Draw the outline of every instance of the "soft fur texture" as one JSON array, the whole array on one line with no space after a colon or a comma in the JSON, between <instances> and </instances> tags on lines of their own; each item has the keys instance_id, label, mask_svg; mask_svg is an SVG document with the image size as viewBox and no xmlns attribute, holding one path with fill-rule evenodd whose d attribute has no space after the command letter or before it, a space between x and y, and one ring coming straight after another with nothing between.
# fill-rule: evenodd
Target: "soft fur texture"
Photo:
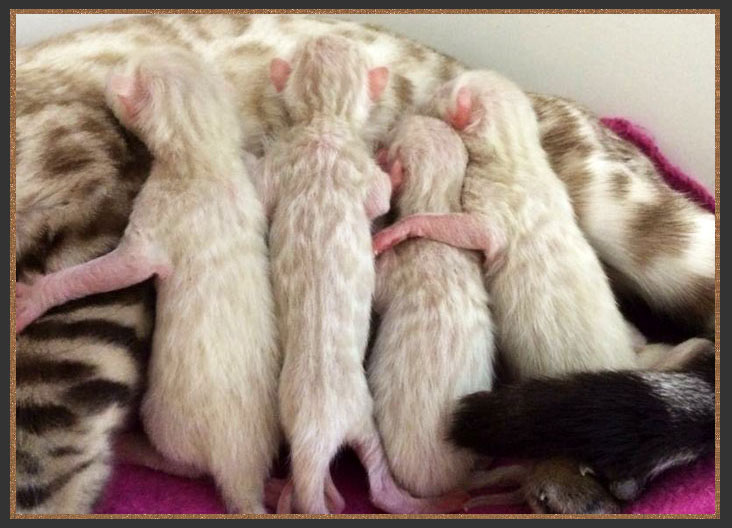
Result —
<instances>
[{"instance_id":1,"label":"soft fur texture","mask_svg":"<svg viewBox=\"0 0 732 528\"><path fill-rule=\"evenodd\" d=\"M183 46L214 64L235 87L236 109L244 130L245 146L260 155L265 145L289 126L289 119L266 75L273 56L288 56L301 37L334 33L362 43L375 63L390 67L390 82L369 115L366 134L374 140L383 140L386 132L403 113L424 103L437 87L465 69L459 63L424 46L376 28L345 21L294 15L155 15L130 18L60 36L34 46L17 50L16 87L16 176L17 278L39 272L46 273L93 259L116 246L128 220L133 199L150 171L150 156L145 146L122 128L105 106L104 83L110 70L144 48L168 45ZM141 287L92 297L62 306L27 328L17 341L17 511L36 512L87 513L109 475L109 437L136 408L136 396L142 388L152 325L151 283ZM655 166L637 148L603 127L591 113L570 101L538 94L530 95L539 119L542 144L555 171L567 186L581 229L606 264L613 264L613 285L651 302L664 318L675 313L682 322L695 313L691 328L714 321L714 216L670 189ZM62 449L71 445L81 453Z\"/></svg>"},{"instance_id":2,"label":"soft fur texture","mask_svg":"<svg viewBox=\"0 0 732 528\"><path fill-rule=\"evenodd\" d=\"M684 195L711 212L715 212L715 203L714 196L708 192L705 186L687 175L677 166L670 161L661 151L648 131L626 119L618 117L614 118L602 118L600 122L621 137L630 141L639 147L644 154L649 158L662 174L668 175L666 180L671 188Z\"/></svg>"},{"instance_id":3,"label":"soft fur texture","mask_svg":"<svg viewBox=\"0 0 732 528\"><path fill-rule=\"evenodd\" d=\"M580 373L565 377L536 379L502 387L492 392L477 393L464 398L455 414L450 436L457 445L495 456L549 457L561 455L573 458L578 472L584 464L591 476L583 475L585 480L599 478L616 498L623 501L635 499L651 479L669 468L687 463L712 453L714 448L714 345L709 341L698 339L677 346L666 354L654 368L667 371L622 371L606 373ZM603 499L598 484L574 485L566 478L562 487L552 483L561 481L558 470L543 469L529 476L527 490L529 502L538 510L573 513L613 512L611 499ZM554 465L567 466L564 461Z\"/></svg>"},{"instance_id":4,"label":"soft fur texture","mask_svg":"<svg viewBox=\"0 0 732 528\"><path fill-rule=\"evenodd\" d=\"M493 328L478 254L428 240L414 240L397 247L378 258L374 308L381 317L368 365L369 384L374 398L374 412L391 467L398 481L415 494L425 496L443 493L463 485L475 460L467 450L456 449L446 441L452 408L459 397L475 391L491 389L493 378ZM458 135L441 120L413 115L401 121L390 137L388 163L402 175L395 205L401 218L416 213L444 213L461 211L460 196L467 160L467 154Z\"/></svg>"},{"instance_id":5,"label":"soft fur texture","mask_svg":"<svg viewBox=\"0 0 732 528\"><path fill-rule=\"evenodd\" d=\"M330 461L344 442L378 442L372 420L371 400L361 365L366 348L374 272L370 244L370 224L365 205L370 189L387 176L380 171L360 137L364 110L368 109L367 82L368 62L355 45L344 39L331 42L324 39L306 42L293 60L293 71L284 89L284 102L296 121L292 129L264 155L264 178L276 178L270 236L273 282L284 360L279 393L282 424L290 445L295 508L306 513L330 513L324 496ZM343 93L332 93L330 84L320 83L316 69L322 67L329 77L339 79ZM382 213L388 209L388 194L382 197ZM338 59L345 59L342 69Z\"/></svg>"},{"instance_id":6,"label":"soft fur texture","mask_svg":"<svg viewBox=\"0 0 732 528\"><path fill-rule=\"evenodd\" d=\"M379 250L406 236L422 236L469 249L482 249L487 255L486 277L493 300L498 342L510 374L516 378L589 370L629 368L636 364L630 334L618 308L599 260L577 226L567 191L552 169L540 144L536 117L529 100L517 86L494 72L476 71L463 74L441 88L427 107L428 112L447 120L456 127L468 150L469 160L462 196L463 214L418 215L402 220L375 237L375 248ZM501 262L496 272L496 258Z\"/></svg>"},{"instance_id":7,"label":"soft fur texture","mask_svg":"<svg viewBox=\"0 0 732 528\"><path fill-rule=\"evenodd\" d=\"M18 318L44 311L46 307L96 291L107 291L158 275L156 317L148 390L143 400L142 415L148 435L159 451L172 460L213 474L230 509L246 513L263 513L263 483L279 443L276 400L276 385L280 364L275 339L263 210L240 158L240 129L224 79L197 57L183 50L168 49L141 55L110 77L107 95L115 114L149 146L155 159L150 177L137 197L126 232L117 249L99 259L40 278L19 290Z\"/></svg>"},{"instance_id":8,"label":"soft fur texture","mask_svg":"<svg viewBox=\"0 0 732 528\"><path fill-rule=\"evenodd\" d=\"M624 141L599 122L586 119L592 114L570 101L533 94L532 99L538 118L543 147L554 170L567 187L580 228L603 262L616 294L625 299L637 298L648 304L653 312L666 326L683 328L683 339L701 335L711 339L714 335L715 275L715 219L708 207L691 200L673 189L679 188L682 176L673 172L673 188L664 181L664 165L655 165L651 158L635 154L647 151L650 145L636 134L626 136L630 141ZM700 187L682 186L685 191L700 192ZM707 194L706 205L714 198Z\"/></svg>"},{"instance_id":9,"label":"soft fur texture","mask_svg":"<svg viewBox=\"0 0 732 528\"><path fill-rule=\"evenodd\" d=\"M111 479L95 512L105 514L219 514L227 512L210 479L193 480L176 477L138 466L116 465ZM622 506L621 512L627 514L715 514L715 466L713 457L708 457L694 464L672 469L652 481L647 491L637 500ZM338 456L333 467L333 477L335 484L342 493L347 505L343 513L351 514L374 514L383 513L368 499L367 478L356 456L349 451ZM477 506L468 510L469 514L528 514L532 512L527 505L494 505L490 506ZM572 469L578 473L578 465Z\"/></svg>"},{"instance_id":10,"label":"soft fur texture","mask_svg":"<svg viewBox=\"0 0 732 528\"><path fill-rule=\"evenodd\" d=\"M352 444L369 473L373 501L389 511L420 511L440 506L414 499L397 487L390 474L373 418L372 401L362 366L368 339L371 303L374 287L374 262L371 250L370 219L388 211L391 186L388 176L377 166L361 134L373 97L381 94L370 89L372 77L368 57L357 44L340 37L321 37L308 40L296 51L291 68L273 61L272 80L282 90L285 107L294 120L294 127L265 153L262 175L275 198L266 200L272 211L270 242L274 291L284 359L279 391L281 419L291 450L292 484L286 487L277 511L289 512L294 491L295 509L309 513L328 513L338 509L339 497L329 484L330 462L343 445ZM289 77L281 84L279 76Z\"/></svg>"}]
</instances>

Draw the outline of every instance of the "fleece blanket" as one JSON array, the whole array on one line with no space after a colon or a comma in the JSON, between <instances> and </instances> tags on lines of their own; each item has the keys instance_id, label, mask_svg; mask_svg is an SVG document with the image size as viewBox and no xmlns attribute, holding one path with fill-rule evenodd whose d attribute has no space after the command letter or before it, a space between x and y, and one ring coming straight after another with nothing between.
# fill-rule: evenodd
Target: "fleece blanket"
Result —
<instances>
[{"instance_id":1,"label":"fleece blanket","mask_svg":"<svg viewBox=\"0 0 732 528\"><path fill-rule=\"evenodd\" d=\"M115 468L111 479L96 509L96 513L109 514L220 514L227 513L212 480L205 478L196 480L180 478L142 467L118 463ZM687 466L671 470L658 477L638 500L626 506L624 513L639 514L715 514L715 460L710 457ZM715 210L714 197L706 188L673 165L661 153L648 133L626 120L618 118L602 119L603 124L621 136L635 143L656 165L670 186L711 211ZM348 450L338 456L332 466L334 481L347 502L346 514L365 514L382 513L369 502L366 475L354 454ZM513 513L531 513L528 507L524 506L495 506L475 508L468 513L508 514Z\"/></svg>"}]
</instances>

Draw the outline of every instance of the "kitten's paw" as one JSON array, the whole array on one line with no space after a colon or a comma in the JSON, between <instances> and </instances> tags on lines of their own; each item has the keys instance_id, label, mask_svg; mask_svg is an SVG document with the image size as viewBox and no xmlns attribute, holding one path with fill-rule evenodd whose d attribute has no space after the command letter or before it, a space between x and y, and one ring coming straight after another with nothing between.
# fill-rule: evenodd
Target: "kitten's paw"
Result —
<instances>
[{"instance_id":1,"label":"kitten's paw","mask_svg":"<svg viewBox=\"0 0 732 528\"><path fill-rule=\"evenodd\" d=\"M277 509L278 502L284 490L288 480L275 478L270 478L265 482L264 497L264 502L266 507L271 510L276 511Z\"/></svg>"},{"instance_id":2,"label":"kitten's paw","mask_svg":"<svg viewBox=\"0 0 732 528\"><path fill-rule=\"evenodd\" d=\"M294 485L291 477L284 485L277 501L276 510L276 514L289 514L294 513L293 508Z\"/></svg>"},{"instance_id":3,"label":"kitten's paw","mask_svg":"<svg viewBox=\"0 0 732 528\"><path fill-rule=\"evenodd\" d=\"M636 499L642 491L643 487L639 480L630 478L622 480L610 482L608 486L610 491L614 496L623 501L631 501Z\"/></svg>"},{"instance_id":4,"label":"kitten's paw","mask_svg":"<svg viewBox=\"0 0 732 528\"><path fill-rule=\"evenodd\" d=\"M586 471L574 460L556 458L538 462L533 469L524 487L524 491L527 502L534 512L541 513L581 514L607 514L620 513L620 504L602 484L596 479L591 471Z\"/></svg>"},{"instance_id":5,"label":"kitten's paw","mask_svg":"<svg viewBox=\"0 0 732 528\"><path fill-rule=\"evenodd\" d=\"M408 232L406 232L397 225L395 225L378 232L373 238L372 243L374 255L377 256L397 245L408 238Z\"/></svg>"}]
</instances>

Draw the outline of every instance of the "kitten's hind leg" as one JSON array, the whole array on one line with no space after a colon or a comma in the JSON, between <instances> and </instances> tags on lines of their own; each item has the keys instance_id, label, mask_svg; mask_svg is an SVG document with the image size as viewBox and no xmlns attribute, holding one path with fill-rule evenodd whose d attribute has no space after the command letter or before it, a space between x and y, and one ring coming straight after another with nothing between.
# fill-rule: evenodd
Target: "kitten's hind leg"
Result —
<instances>
[{"instance_id":1,"label":"kitten's hind leg","mask_svg":"<svg viewBox=\"0 0 732 528\"><path fill-rule=\"evenodd\" d=\"M530 471L529 467L519 464L499 467L488 470L473 471L466 489L473 490L497 486L516 486L520 488L513 491L496 493L488 493L477 496L469 500L465 505L465 511L481 506L522 504L526 502L525 494L522 488Z\"/></svg>"},{"instance_id":2,"label":"kitten's hind leg","mask_svg":"<svg viewBox=\"0 0 732 528\"><path fill-rule=\"evenodd\" d=\"M265 488L265 505L274 509L277 513L286 514L293 513L292 504L292 498L294 490L292 479L285 480L279 479L270 479ZM327 505L330 513L339 514L345 510L346 504L344 499L336 487L329 472L326 477L326 495Z\"/></svg>"},{"instance_id":3,"label":"kitten's hind leg","mask_svg":"<svg viewBox=\"0 0 732 528\"><path fill-rule=\"evenodd\" d=\"M339 509L344 502L342 498L335 488L330 475L330 464L343 442L343 438L339 430L333 429L329 431L324 431L321 437L316 439L311 435L293 434L290 442L291 448L291 468L294 491L294 499L295 508L304 513L327 514ZM278 513L283 513L278 507Z\"/></svg>"},{"instance_id":4,"label":"kitten's hind leg","mask_svg":"<svg viewBox=\"0 0 732 528\"><path fill-rule=\"evenodd\" d=\"M293 513L293 499L294 487L293 480L289 479L284 484L277 501L275 511L279 514L289 514Z\"/></svg>"},{"instance_id":5,"label":"kitten's hind leg","mask_svg":"<svg viewBox=\"0 0 732 528\"><path fill-rule=\"evenodd\" d=\"M165 457L156 450L144 433L130 431L119 433L115 439L115 458L120 462L138 465L180 477L194 479L204 476L205 472L194 466L177 462Z\"/></svg>"},{"instance_id":6,"label":"kitten's hind leg","mask_svg":"<svg viewBox=\"0 0 732 528\"><path fill-rule=\"evenodd\" d=\"M645 346L638 354L639 360L642 368L660 371L668 371L681 369L692 360L705 352L714 354L714 342L703 338L692 338L674 346L665 344L653 344Z\"/></svg>"},{"instance_id":7,"label":"kitten's hind leg","mask_svg":"<svg viewBox=\"0 0 732 528\"><path fill-rule=\"evenodd\" d=\"M169 273L170 267L157 249L152 244L140 242L130 242L124 239L114 251L85 263L67 268L38 278L32 285L16 285L16 332L20 333L30 323L49 309L69 301L93 294L114 291L142 282L156 274L163 277Z\"/></svg>"},{"instance_id":8,"label":"kitten's hind leg","mask_svg":"<svg viewBox=\"0 0 732 528\"><path fill-rule=\"evenodd\" d=\"M312 460L295 463L293 458L293 485L295 494L296 504L303 513L322 514L326 514L330 513L325 498L325 485L326 475L329 471L329 464L330 458L323 460L318 460L319 456L314 456ZM286 506L291 506L290 501L282 502L278 503L278 509L277 513L283 513ZM308 469L303 470L303 467Z\"/></svg>"},{"instance_id":9,"label":"kitten's hind leg","mask_svg":"<svg viewBox=\"0 0 732 528\"><path fill-rule=\"evenodd\" d=\"M502 236L487 226L488 221L476 215L465 213L453 213L449 214L418 214L410 216L383 230L375 235L373 239L374 254L378 255L405 240L417 237L426 238L451 245L458 248L481 251L485 253L487 267L493 267L505 246L505 242Z\"/></svg>"},{"instance_id":10,"label":"kitten's hind leg","mask_svg":"<svg viewBox=\"0 0 732 528\"><path fill-rule=\"evenodd\" d=\"M499 486L522 485L530 471L530 468L524 465L511 465L507 466L503 466L488 470L475 471L471 476L468 485L469 490L495 486Z\"/></svg>"},{"instance_id":11,"label":"kitten's hind leg","mask_svg":"<svg viewBox=\"0 0 732 528\"><path fill-rule=\"evenodd\" d=\"M373 504L379 508L389 513L448 513L462 510L470 495L464 492L456 492L433 498L416 498L412 496L395 482L387 461L381 442L375 427L369 427L369 433L353 443L357 454L367 472L370 488L370 493Z\"/></svg>"}]
</instances>

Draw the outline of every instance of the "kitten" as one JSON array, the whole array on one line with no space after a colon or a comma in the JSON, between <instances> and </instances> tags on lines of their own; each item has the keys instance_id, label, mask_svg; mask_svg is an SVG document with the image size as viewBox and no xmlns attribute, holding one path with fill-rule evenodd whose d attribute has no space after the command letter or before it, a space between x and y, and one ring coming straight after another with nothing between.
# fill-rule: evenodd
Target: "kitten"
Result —
<instances>
[{"instance_id":1,"label":"kitten","mask_svg":"<svg viewBox=\"0 0 732 528\"><path fill-rule=\"evenodd\" d=\"M374 303L380 322L368 364L369 384L373 393L375 415L391 468L397 480L413 493L422 496L435 495L464 486L475 462L471 452L456 448L447 441L451 411L460 397L472 392L490 390L493 382L493 332L488 297L483 284L481 263L477 254L427 240L414 240L399 246L381 256L377 261ZM401 121L390 136L388 158L393 181L399 182L396 204L400 218L417 213L455 213L461 211L460 196L468 158L460 137L444 121L413 115Z\"/></svg>"},{"instance_id":2,"label":"kitten","mask_svg":"<svg viewBox=\"0 0 732 528\"><path fill-rule=\"evenodd\" d=\"M269 187L276 198L268 201L272 214L270 234L273 286L284 359L280 382L280 410L282 424L290 445L292 481L283 492L277 513L288 513L292 507L307 513L331 513L326 498L331 460L342 446L352 445L367 470L373 504L386 511L402 513L459 509L465 497L461 494L438 501L415 499L399 488L392 479L373 417L373 404L362 365L368 338L371 302L374 286L374 262L371 250L370 219L388 211L391 186L388 176L380 170L360 134L372 102L379 98L388 80L388 69L370 67L370 61L357 44L340 37L320 37L305 41L296 51L291 64L279 58L272 62L271 78L293 120L295 126L268 151L263 162L264 178L275 180ZM331 507L340 502L337 494L329 491Z\"/></svg>"},{"instance_id":3,"label":"kitten","mask_svg":"<svg viewBox=\"0 0 732 528\"><path fill-rule=\"evenodd\" d=\"M268 64L274 56L286 56L303 36L339 34L364 45L375 62L388 65L392 79L371 111L367 132L377 142L403 114L425 102L440 85L465 70L462 64L418 43L368 25L319 17L288 15L159 15L128 18L70 33L16 51L16 195L17 277L23 279L36 272L50 272L95 258L115 247L126 225L133 199L149 173L150 156L145 147L122 129L104 104L104 84L109 70L143 48L170 45L183 46L215 63L233 85L248 87L235 93L246 147L261 156L265 144L285 131L290 121L267 77ZM149 285L70 302L27 328L17 341L17 512L88 513L109 475L109 437L135 405L147 359L147 345L153 321ZM692 323L693 331L710 327L714 320L714 216L667 186L656 168L638 149L601 125L596 117L572 101L530 93L539 121L542 144L556 173L567 186L580 227L605 263L613 262L613 287L646 299L665 317ZM84 391L84 398L68 398L69 389L100 381L123 385L127 391ZM84 366L72 374L65 361ZM73 426L65 417L73 414Z\"/></svg>"},{"instance_id":4,"label":"kitten","mask_svg":"<svg viewBox=\"0 0 732 528\"><path fill-rule=\"evenodd\" d=\"M463 213L419 214L403 219L374 236L374 249L379 253L406 238L421 236L467 249L482 250L486 256L486 278L493 301L498 343L510 375L516 378L561 374L574 371L631 368L637 363L628 328L616 304L608 280L596 255L577 226L566 188L554 173L540 144L536 117L529 100L517 86L494 72L475 71L462 74L441 88L428 106L428 111L450 122L464 141L469 158L462 194Z\"/></svg>"},{"instance_id":5,"label":"kitten","mask_svg":"<svg viewBox=\"0 0 732 528\"><path fill-rule=\"evenodd\" d=\"M149 384L142 406L143 423L155 447L170 460L212 473L229 507L243 513L266 513L262 504L264 480L279 445L276 404L276 385L280 362L275 340L263 211L240 157L240 127L225 82L215 71L192 54L172 48L140 55L109 77L107 95L110 106L122 122L143 139L154 155L153 170L137 198L124 236L115 250L87 263L42 276L29 285L19 282L16 287L17 331L51 307L93 293L116 290L157 276L157 305Z\"/></svg>"}]
</instances>

